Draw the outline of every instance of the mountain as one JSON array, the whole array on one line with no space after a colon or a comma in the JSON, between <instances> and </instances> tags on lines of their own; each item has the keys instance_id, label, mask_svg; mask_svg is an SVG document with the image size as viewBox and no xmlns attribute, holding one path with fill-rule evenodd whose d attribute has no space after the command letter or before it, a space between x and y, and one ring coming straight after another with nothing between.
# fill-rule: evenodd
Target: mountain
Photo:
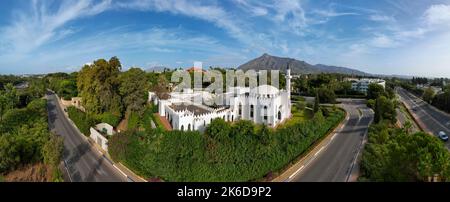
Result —
<instances>
[{"instance_id":1,"label":"mountain","mask_svg":"<svg viewBox=\"0 0 450 202\"><path fill-rule=\"evenodd\" d=\"M148 72L163 72L165 70L171 70L171 68L164 66L155 66L151 67L145 70Z\"/></svg>"},{"instance_id":2,"label":"mountain","mask_svg":"<svg viewBox=\"0 0 450 202\"><path fill-rule=\"evenodd\" d=\"M354 75L370 75L366 73L361 71L345 67L331 66L320 64L318 64L314 66L323 72L330 73L353 74Z\"/></svg>"},{"instance_id":3,"label":"mountain","mask_svg":"<svg viewBox=\"0 0 450 202\"><path fill-rule=\"evenodd\" d=\"M260 57L252 60L238 67L240 69L246 71L252 69L256 71L263 70L279 70L283 72L286 70L288 63L290 67L293 74L307 74L330 73L340 73L344 74L365 75L369 74L357 70L344 67L330 66L320 64L314 65L309 64L306 62L290 58L287 58L272 56L266 53Z\"/></svg>"}]
</instances>

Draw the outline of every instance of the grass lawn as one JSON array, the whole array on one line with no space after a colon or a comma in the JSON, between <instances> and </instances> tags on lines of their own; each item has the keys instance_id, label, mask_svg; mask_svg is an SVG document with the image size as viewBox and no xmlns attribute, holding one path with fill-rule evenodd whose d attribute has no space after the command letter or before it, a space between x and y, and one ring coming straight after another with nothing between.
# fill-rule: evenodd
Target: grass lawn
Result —
<instances>
[{"instance_id":1,"label":"grass lawn","mask_svg":"<svg viewBox=\"0 0 450 202\"><path fill-rule=\"evenodd\" d=\"M309 109L300 110L294 105L292 105L292 111L291 109L292 114L292 118L287 121L282 127L284 127L291 126L310 119L313 118L313 111Z\"/></svg>"}]
</instances>

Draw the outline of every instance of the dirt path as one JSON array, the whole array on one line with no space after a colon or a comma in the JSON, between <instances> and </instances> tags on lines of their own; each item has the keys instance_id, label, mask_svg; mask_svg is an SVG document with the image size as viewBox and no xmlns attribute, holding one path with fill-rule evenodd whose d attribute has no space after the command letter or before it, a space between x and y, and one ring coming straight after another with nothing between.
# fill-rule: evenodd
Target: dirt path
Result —
<instances>
[{"instance_id":1,"label":"dirt path","mask_svg":"<svg viewBox=\"0 0 450 202\"><path fill-rule=\"evenodd\" d=\"M126 131L128 127L128 121L129 115L128 112L125 116L125 118L121 121L117 127L117 130L120 131Z\"/></svg>"}]
</instances>

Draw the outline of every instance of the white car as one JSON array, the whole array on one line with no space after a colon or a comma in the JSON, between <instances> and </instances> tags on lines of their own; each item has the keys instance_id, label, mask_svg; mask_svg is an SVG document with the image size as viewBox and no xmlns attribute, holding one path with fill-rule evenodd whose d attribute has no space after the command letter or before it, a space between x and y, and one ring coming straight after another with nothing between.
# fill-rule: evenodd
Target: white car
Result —
<instances>
[{"instance_id":1,"label":"white car","mask_svg":"<svg viewBox=\"0 0 450 202\"><path fill-rule=\"evenodd\" d=\"M443 131L440 131L438 135L439 138L443 141L447 142L449 138L448 139L448 135Z\"/></svg>"}]
</instances>

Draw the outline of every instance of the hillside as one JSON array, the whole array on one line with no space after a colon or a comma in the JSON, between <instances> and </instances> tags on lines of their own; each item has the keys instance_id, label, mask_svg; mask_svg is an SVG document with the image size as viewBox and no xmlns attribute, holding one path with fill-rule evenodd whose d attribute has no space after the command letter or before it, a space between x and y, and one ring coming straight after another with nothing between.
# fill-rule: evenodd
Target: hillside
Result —
<instances>
[{"instance_id":1,"label":"hillside","mask_svg":"<svg viewBox=\"0 0 450 202\"><path fill-rule=\"evenodd\" d=\"M256 71L263 70L276 70L285 71L288 63L290 67L293 74L307 74L330 73L354 74L357 75L367 75L367 73L353 69L344 67L330 66L320 64L316 65L312 65L307 63L307 62L294 59L290 58L287 58L272 56L268 54L263 54L262 56L252 60L238 67L238 69L244 70L244 71L252 69Z\"/></svg>"}]
</instances>

